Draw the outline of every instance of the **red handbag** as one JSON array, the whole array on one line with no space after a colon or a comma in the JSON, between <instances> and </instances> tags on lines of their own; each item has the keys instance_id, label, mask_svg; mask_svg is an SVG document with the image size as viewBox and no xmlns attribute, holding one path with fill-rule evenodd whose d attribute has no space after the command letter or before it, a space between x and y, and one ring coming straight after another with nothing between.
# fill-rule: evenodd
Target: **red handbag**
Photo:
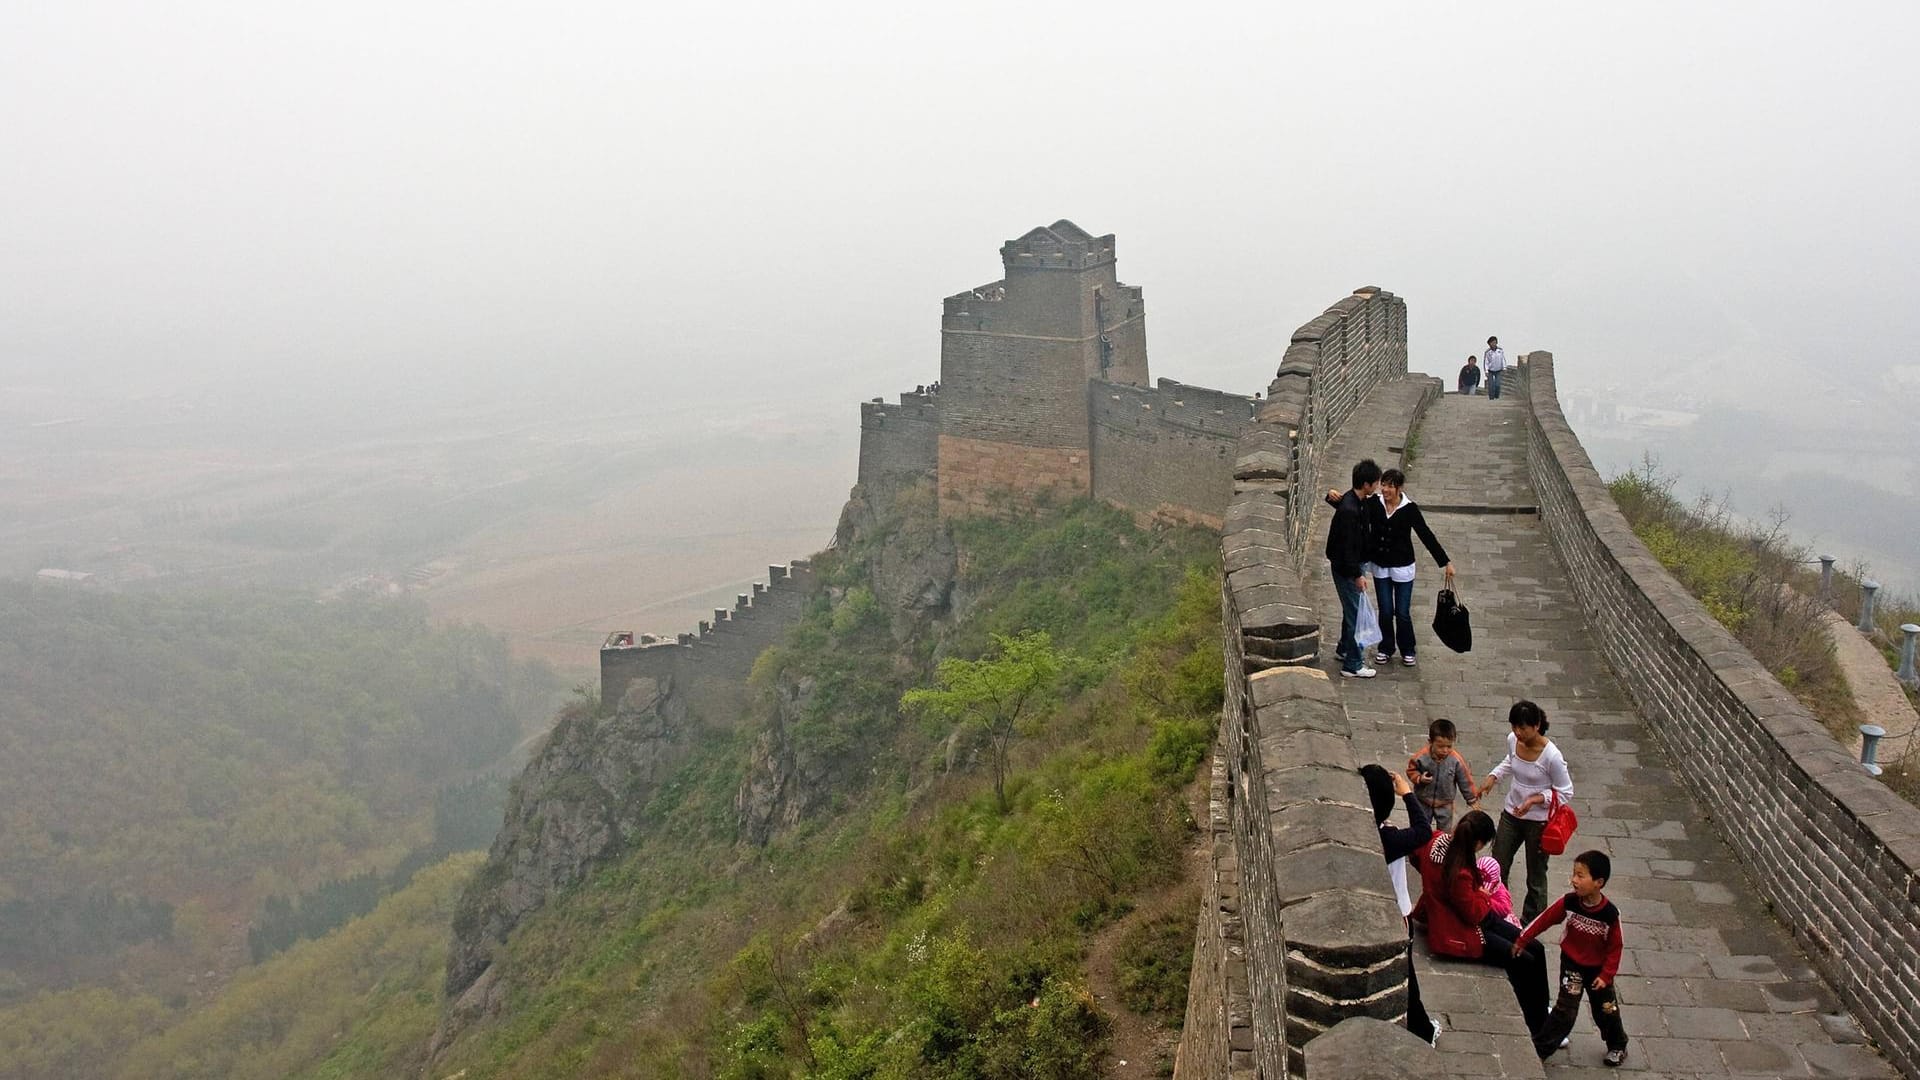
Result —
<instances>
[{"instance_id":1,"label":"red handbag","mask_svg":"<svg viewBox=\"0 0 1920 1080\"><path fill-rule=\"evenodd\" d=\"M1561 802L1556 790L1550 797L1550 813L1541 834L1541 850L1549 856L1563 854L1578 826L1577 816L1569 804Z\"/></svg>"}]
</instances>

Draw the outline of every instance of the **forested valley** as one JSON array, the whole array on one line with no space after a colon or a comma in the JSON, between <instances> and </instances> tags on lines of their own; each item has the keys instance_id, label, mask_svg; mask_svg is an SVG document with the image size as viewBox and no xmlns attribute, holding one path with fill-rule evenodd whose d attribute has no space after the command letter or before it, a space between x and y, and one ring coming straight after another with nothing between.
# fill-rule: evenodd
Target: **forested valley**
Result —
<instances>
[{"instance_id":1,"label":"forested valley","mask_svg":"<svg viewBox=\"0 0 1920 1080\"><path fill-rule=\"evenodd\" d=\"M322 602L290 593L251 590L126 593L41 583L0 583L0 936L0 1077L106 1076L121 1050L217 1000L243 971L304 939L321 937L412 885L423 869L490 842L525 741L549 721L564 689L546 666L513 659L501 637L478 627L433 625L416 602L358 597Z\"/></svg>"}]
</instances>

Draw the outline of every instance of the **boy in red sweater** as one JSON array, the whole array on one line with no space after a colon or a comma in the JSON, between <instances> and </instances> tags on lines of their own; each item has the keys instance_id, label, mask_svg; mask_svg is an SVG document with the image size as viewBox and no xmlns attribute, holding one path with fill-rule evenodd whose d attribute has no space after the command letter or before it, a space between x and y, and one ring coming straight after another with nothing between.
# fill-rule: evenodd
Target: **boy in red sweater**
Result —
<instances>
[{"instance_id":1,"label":"boy in red sweater","mask_svg":"<svg viewBox=\"0 0 1920 1080\"><path fill-rule=\"evenodd\" d=\"M1559 1049L1575 1024L1582 995L1588 996L1591 1013L1608 1048L1602 1060L1606 1066L1618 1066L1626 1062L1628 1038L1622 1023L1614 981L1621 960L1623 945L1619 909L1601 892L1611 874L1610 858L1602 852L1589 850L1576 856L1571 876L1571 892L1551 904L1522 931L1514 946L1516 954L1549 927L1565 922L1562 951L1560 991L1548 1019L1535 1036L1535 1048L1542 1061Z\"/></svg>"}]
</instances>

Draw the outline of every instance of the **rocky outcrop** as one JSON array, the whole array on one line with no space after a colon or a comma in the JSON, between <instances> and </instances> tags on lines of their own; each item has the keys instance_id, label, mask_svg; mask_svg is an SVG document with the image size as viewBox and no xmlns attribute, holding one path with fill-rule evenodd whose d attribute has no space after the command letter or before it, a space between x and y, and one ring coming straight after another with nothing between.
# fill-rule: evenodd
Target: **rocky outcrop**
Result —
<instances>
[{"instance_id":1,"label":"rocky outcrop","mask_svg":"<svg viewBox=\"0 0 1920 1080\"><path fill-rule=\"evenodd\" d=\"M954 615L958 556L952 536L938 519L937 497L930 479L896 492L870 492L857 485L843 509L835 536L835 550L858 553L866 561L869 582L877 598L892 615L895 640L906 641L932 621Z\"/></svg>"},{"instance_id":2,"label":"rocky outcrop","mask_svg":"<svg viewBox=\"0 0 1920 1080\"><path fill-rule=\"evenodd\" d=\"M686 709L674 697L670 680L636 679L611 714L582 712L565 716L513 787L502 828L481 871L469 885L456 914L445 985L447 1000L458 1001L491 967L496 949L521 920L544 904L555 892L584 878L591 868L620 854L633 839L646 804L658 786L685 759L688 745ZM492 1003L505 998L497 988L485 996Z\"/></svg>"},{"instance_id":3,"label":"rocky outcrop","mask_svg":"<svg viewBox=\"0 0 1920 1080\"><path fill-rule=\"evenodd\" d=\"M744 778L734 801L741 839L762 847L777 833L800 823L830 797L834 764L795 742L790 736L793 725L803 717L815 694L816 682L812 677L781 675L774 686L772 716L768 727L756 740L751 750Z\"/></svg>"}]
</instances>

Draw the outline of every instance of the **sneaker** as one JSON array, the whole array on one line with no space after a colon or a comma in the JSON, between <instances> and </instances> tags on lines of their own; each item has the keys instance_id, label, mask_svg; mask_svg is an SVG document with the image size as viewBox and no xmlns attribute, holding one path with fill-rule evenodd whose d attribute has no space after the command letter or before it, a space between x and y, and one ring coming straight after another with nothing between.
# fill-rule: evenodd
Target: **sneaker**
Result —
<instances>
[{"instance_id":1,"label":"sneaker","mask_svg":"<svg viewBox=\"0 0 1920 1080\"><path fill-rule=\"evenodd\" d=\"M1349 678L1374 678L1377 674L1376 668L1364 667L1354 670L1347 670L1343 669L1342 676Z\"/></svg>"},{"instance_id":2,"label":"sneaker","mask_svg":"<svg viewBox=\"0 0 1920 1080\"><path fill-rule=\"evenodd\" d=\"M1563 1037L1559 1044L1560 1048L1564 1049L1570 1047L1570 1036L1566 1037Z\"/></svg>"},{"instance_id":3,"label":"sneaker","mask_svg":"<svg viewBox=\"0 0 1920 1080\"><path fill-rule=\"evenodd\" d=\"M1430 1040L1430 1044L1437 1049L1438 1041L1443 1029L1441 1023L1437 1019L1430 1017L1430 1022L1432 1029L1432 1034Z\"/></svg>"},{"instance_id":4,"label":"sneaker","mask_svg":"<svg viewBox=\"0 0 1920 1080\"><path fill-rule=\"evenodd\" d=\"M1412 667L1416 665L1416 659L1414 655L1409 654L1402 657L1403 666Z\"/></svg>"},{"instance_id":5,"label":"sneaker","mask_svg":"<svg viewBox=\"0 0 1920 1080\"><path fill-rule=\"evenodd\" d=\"M1627 1051L1625 1047L1617 1049L1610 1049L1603 1055L1603 1062L1606 1066L1615 1067L1622 1065L1627 1060Z\"/></svg>"},{"instance_id":6,"label":"sneaker","mask_svg":"<svg viewBox=\"0 0 1920 1080\"><path fill-rule=\"evenodd\" d=\"M1392 658L1391 654L1383 652L1376 652L1374 659L1377 664L1384 665L1388 664Z\"/></svg>"}]
</instances>

